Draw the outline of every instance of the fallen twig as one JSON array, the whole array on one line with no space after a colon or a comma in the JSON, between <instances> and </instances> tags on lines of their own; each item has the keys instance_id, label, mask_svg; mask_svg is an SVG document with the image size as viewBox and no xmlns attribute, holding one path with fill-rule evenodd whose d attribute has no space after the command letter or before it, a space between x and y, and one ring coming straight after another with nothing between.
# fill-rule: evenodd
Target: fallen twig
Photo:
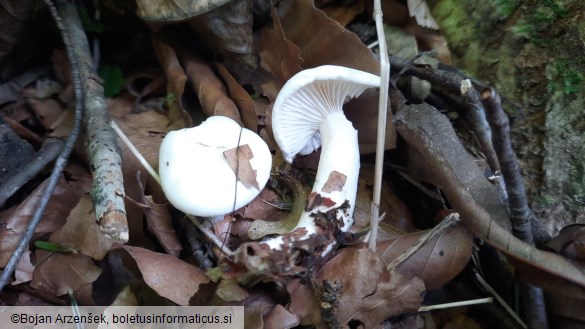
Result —
<instances>
[{"instance_id":1,"label":"fallen twig","mask_svg":"<svg viewBox=\"0 0 585 329\"><path fill-rule=\"evenodd\" d=\"M502 107L500 98L493 88L487 87L481 93L481 99L486 109L488 120L494 132L492 136L493 144L498 157L508 196L510 215L514 235L530 245L535 245L535 238L533 234L533 228L540 223L528 206L522 177L517 159L511 144L509 120ZM544 295L540 288L521 282L520 291L525 317L530 328L541 329L548 328L548 323ZM541 237L539 243L544 244Z\"/></svg>"},{"instance_id":2,"label":"fallen twig","mask_svg":"<svg viewBox=\"0 0 585 329\"><path fill-rule=\"evenodd\" d=\"M405 73L419 78L431 82L434 90L441 87L447 88L450 95L455 95L462 98L463 101L461 105L466 109L465 113L471 126L477 137L481 150L485 156L487 162L494 173L500 170L496 154L493 147L491 137L491 129L487 122L484 111L477 92L472 85L470 80L464 78L456 73L437 69L433 69L426 66L420 66L412 65L406 69ZM390 57L390 62L392 66L397 72L408 66L408 62L395 57Z\"/></svg>"},{"instance_id":3,"label":"fallen twig","mask_svg":"<svg viewBox=\"0 0 585 329\"><path fill-rule=\"evenodd\" d=\"M124 194L123 178L121 168L121 157L115 135L109 125L110 120L105 100L103 86L94 66L87 38L76 8L74 4L65 0L57 0L56 5L63 18L63 27L71 37L72 56L78 58L80 63L79 72L83 85L85 113L84 122L87 128L87 148L90 159L93 182L91 193L97 220L101 230L106 236L121 242L127 242L129 237L124 200Z\"/></svg>"},{"instance_id":4,"label":"fallen twig","mask_svg":"<svg viewBox=\"0 0 585 329\"><path fill-rule=\"evenodd\" d=\"M494 147L497 154L509 199L510 218L512 223L515 235L524 241L531 243L536 242L537 245L543 245L551 238L546 230L528 206L524 185L518 162L511 142L509 120L502 107L500 97L493 88L485 88L481 93L481 99L485 107L488 120L493 130L492 138Z\"/></svg>"},{"instance_id":5,"label":"fallen twig","mask_svg":"<svg viewBox=\"0 0 585 329\"><path fill-rule=\"evenodd\" d=\"M381 192L385 142L388 104L389 100L388 95L390 67L383 23L383 15L380 0L374 0L374 11L373 15L375 20L376 26L377 36L379 44L380 62L380 77L381 77L379 94L378 115L377 138L375 164L375 172L371 210L369 247L372 251L376 251L376 247L379 218Z\"/></svg>"},{"instance_id":6,"label":"fallen twig","mask_svg":"<svg viewBox=\"0 0 585 329\"><path fill-rule=\"evenodd\" d=\"M18 262L26 250L31 239L42 217L47 205L76 142L80 132L83 115L83 94L81 84L81 77L79 73L79 68L70 36L64 25L59 13L51 0L44 0L49 9L62 36L63 42L66 48L71 67L74 90L76 100L75 111L75 119L73 128L54 166L45 191L17 247L11 256L0 277L0 292L8 284Z\"/></svg>"}]
</instances>

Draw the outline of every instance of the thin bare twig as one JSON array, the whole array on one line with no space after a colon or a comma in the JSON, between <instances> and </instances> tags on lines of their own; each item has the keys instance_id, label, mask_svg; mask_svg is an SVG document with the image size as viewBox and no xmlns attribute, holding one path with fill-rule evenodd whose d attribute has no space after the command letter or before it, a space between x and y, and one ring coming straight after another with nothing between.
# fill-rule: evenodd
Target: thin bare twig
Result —
<instances>
[{"instance_id":1,"label":"thin bare twig","mask_svg":"<svg viewBox=\"0 0 585 329\"><path fill-rule=\"evenodd\" d=\"M90 158L93 184L91 193L97 219L101 231L110 238L124 243L128 241L129 236L124 201L124 194L123 177L121 169L121 157L115 134L109 125L110 120L104 95L104 88L94 66L87 38L82 25L77 9L74 4L66 0L56 0L57 9L62 13L64 27L72 38L73 55L80 60L79 70L83 86L85 111L84 122L87 128L87 148Z\"/></svg>"},{"instance_id":2,"label":"thin bare twig","mask_svg":"<svg viewBox=\"0 0 585 329\"><path fill-rule=\"evenodd\" d=\"M495 150L497 154L509 199L509 209L514 235L525 242L531 245L535 244L532 225L530 224L538 221L528 206L522 177L517 159L511 144L509 120L502 107L500 98L493 88L485 88L481 94L481 99L486 109L488 120L494 132L492 137ZM548 329L548 323L544 296L541 288L520 282L520 291L525 317L530 328L539 329Z\"/></svg>"},{"instance_id":3,"label":"thin bare twig","mask_svg":"<svg viewBox=\"0 0 585 329\"><path fill-rule=\"evenodd\" d=\"M0 184L0 208L4 206L6 200L22 187L26 183L35 176L61 153L65 143L63 141L56 139L51 139L45 143L41 149L37 152L33 160L21 169L19 173L10 177Z\"/></svg>"},{"instance_id":4,"label":"thin bare twig","mask_svg":"<svg viewBox=\"0 0 585 329\"><path fill-rule=\"evenodd\" d=\"M483 304L488 303L492 303L494 298L490 297L485 297L487 298L483 298L471 300L455 302L440 304L435 305L423 306L418 309L418 312L424 312L441 309L459 307L473 305Z\"/></svg>"},{"instance_id":5,"label":"thin bare twig","mask_svg":"<svg viewBox=\"0 0 585 329\"><path fill-rule=\"evenodd\" d=\"M484 154L487 162L493 172L499 171L499 166L496 154L493 147L491 137L491 130L486 118L482 104L477 93L470 80L463 77L455 72L429 68L428 66L420 66L412 65L407 68L408 62L395 57L391 57L390 62L394 70L400 71L407 66L405 73L433 83L433 91L442 87L447 89L450 96L454 95L462 99L461 105L466 109L465 114L471 126L477 137L481 150Z\"/></svg>"},{"instance_id":6,"label":"thin bare twig","mask_svg":"<svg viewBox=\"0 0 585 329\"><path fill-rule=\"evenodd\" d=\"M510 129L508 116L504 111L501 102L500 97L493 88L487 87L481 93L481 99L486 110L488 120L493 131L492 140L500 165L508 196L510 216L515 235L524 241L534 244L535 241L539 246L545 244L550 238L546 230L531 210L528 205L523 181L516 155L513 149L510 134Z\"/></svg>"},{"instance_id":7,"label":"thin bare twig","mask_svg":"<svg viewBox=\"0 0 585 329\"><path fill-rule=\"evenodd\" d=\"M395 268L401 264L413 255L428 243L429 241L438 236L453 225L459 222L460 218L458 213L450 213L438 224L432 229L427 231L421 236L417 240L415 244L410 247L395 259L387 265L387 270L391 270Z\"/></svg>"},{"instance_id":8,"label":"thin bare twig","mask_svg":"<svg viewBox=\"0 0 585 329\"><path fill-rule=\"evenodd\" d=\"M84 99L82 89L78 63L73 49L71 37L65 27L59 13L51 0L44 0L49 9L61 34L67 52L71 67L74 90L76 100L75 111L75 119L73 128L54 166L46 188L40 201L17 247L11 256L0 277L0 292L8 284L18 262L27 248L48 204L50 197L54 191L58 181L71 153L79 135L83 114L83 103Z\"/></svg>"},{"instance_id":9,"label":"thin bare twig","mask_svg":"<svg viewBox=\"0 0 585 329\"><path fill-rule=\"evenodd\" d=\"M379 94L378 122L377 133L376 155L375 162L375 172L371 210L370 230L369 247L372 251L376 251L376 244L378 229L380 206L384 155L385 133L387 118L387 112L389 99L388 94L390 67L383 25L383 15L380 0L374 0L374 11L373 15L375 20L378 40L379 44L380 62L380 72L381 82Z\"/></svg>"}]
</instances>

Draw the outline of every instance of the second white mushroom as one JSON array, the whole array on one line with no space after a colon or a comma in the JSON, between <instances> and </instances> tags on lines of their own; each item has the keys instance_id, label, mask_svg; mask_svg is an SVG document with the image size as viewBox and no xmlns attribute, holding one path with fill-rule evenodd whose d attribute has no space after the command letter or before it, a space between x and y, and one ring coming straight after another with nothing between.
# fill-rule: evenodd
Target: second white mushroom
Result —
<instances>
[{"instance_id":1,"label":"second white mushroom","mask_svg":"<svg viewBox=\"0 0 585 329\"><path fill-rule=\"evenodd\" d=\"M274 104L272 114L272 126L275 138L287 162L291 162L298 153L308 154L320 146L322 147L315 183L307 201L307 205L295 229L289 234L266 240L260 243L268 245L271 250L290 249L299 242L323 234L331 234L331 231L347 231L353 223L353 214L357 190L360 162L357 132L351 122L347 120L343 112L343 104L351 98L359 96L366 89L380 86L380 77L369 73L345 67L328 65L302 71L291 78L281 90ZM248 266L257 265L257 255L243 255ZM325 243L324 249L319 251L321 255L329 253L336 243ZM253 246L248 244L247 251L256 254L248 248Z\"/></svg>"}]
</instances>

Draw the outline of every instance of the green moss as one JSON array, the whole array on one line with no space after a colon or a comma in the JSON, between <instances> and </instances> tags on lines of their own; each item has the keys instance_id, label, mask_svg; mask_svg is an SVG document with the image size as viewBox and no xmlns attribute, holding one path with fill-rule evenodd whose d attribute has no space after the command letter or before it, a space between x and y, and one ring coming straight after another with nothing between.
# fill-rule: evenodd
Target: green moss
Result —
<instances>
[{"instance_id":1,"label":"green moss","mask_svg":"<svg viewBox=\"0 0 585 329\"><path fill-rule=\"evenodd\" d=\"M549 80L547 88L549 92L553 93L556 91L561 91L565 95L569 95L584 91L583 90L583 83L585 79L582 68L575 62L565 59L561 59L548 64L546 73Z\"/></svg>"},{"instance_id":2,"label":"green moss","mask_svg":"<svg viewBox=\"0 0 585 329\"><path fill-rule=\"evenodd\" d=\"M463 9L464 7L455 0L447 0L438 2L433 9L433 13L435 17L440 24L441 28L444 32L444 34L449 36L449 42L452 46L452 48L459 48L466 44L468 40L473 38L473 27L468 22L468 13Z\"/></svg>"},{"instance_id":3,"label":"green moss","mask_svg":"<svg viewBox=\"0 0 585 329\"><path fill-rule=\"evenodd\" d=\"M523 18L520 18L516 23L516 24L511 27L510 30L512 33L519 37L522 37L527 39L531 39L537 36L538 32L535 25L532 23Z\"/></svg>"},{"instance_id":4,"label":"green moss","mask_svg":"<svg viewBox=\"0 0 585 329\"><path fill-rule=\"evenodd\" d=\"M511 15L515 9L517 5L517 1L515 0L494 0L494 4L498 13L505 18Z\"/></svg>"}]
</instances>

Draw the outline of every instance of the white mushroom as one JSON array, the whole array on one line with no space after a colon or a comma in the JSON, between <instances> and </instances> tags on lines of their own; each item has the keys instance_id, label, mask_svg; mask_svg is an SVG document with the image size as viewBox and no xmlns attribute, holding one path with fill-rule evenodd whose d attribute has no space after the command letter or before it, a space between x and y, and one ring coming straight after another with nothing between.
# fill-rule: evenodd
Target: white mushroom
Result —
<instances>
[{"instance_id":1,"label":"white mushroom","mask_svg":"<svg viewBox=\"0 0 585 329\"><path fill-rule=\"evenodd\" d=\"M328 65L302 71L291 78L283 87L277 97L272 110L272 126L275 138L287 162L291 162L298 153L307 154L322 145L321 154L315 182L306 207L295 229L288 234L259 242L269 246L272 251L291 250L300 245L304 248L308 244L300 242L313 238L313 242L319 240L322 245L309 247L315 249L310 253L328 254L333 248L336 242L331 240L331 235L347 230L352 226L360 163L357 132L351 122L346 119L342 107L348 99L359 96L367 88L380 87L380 77L361 71L344 67ZM276 256L267 254L265 249L249 243L238 255L248 267L256 266L282 272L290 269L295 260L281 261L271 264L276 259L286 257L285 255ZM314 239L323 234L330 236Z\"/></svg>"},{"instance_id":2,"label":"white mushroom","mask_svg":"<svg viewBox=\"0 0 585 329\"><path fill-rule=\"evenodd\" d=\"M187 214L208 217L226 214L251 202L265 186L270 174L272 157L267 145L258 135L247 129L240 127L234 120L221 116L212 116L197 127L168 132L160 146L159 171L162 189L171 204ZM234 155L239 144L239 149L249 152L238 152L239 173L237 183L234 167L229 165L226 155L232 150ZM251 170L246 174L243 167L251 164ZM253 175L255 170L255 177L241 177Z\"/></svg>"}]
</instances>

